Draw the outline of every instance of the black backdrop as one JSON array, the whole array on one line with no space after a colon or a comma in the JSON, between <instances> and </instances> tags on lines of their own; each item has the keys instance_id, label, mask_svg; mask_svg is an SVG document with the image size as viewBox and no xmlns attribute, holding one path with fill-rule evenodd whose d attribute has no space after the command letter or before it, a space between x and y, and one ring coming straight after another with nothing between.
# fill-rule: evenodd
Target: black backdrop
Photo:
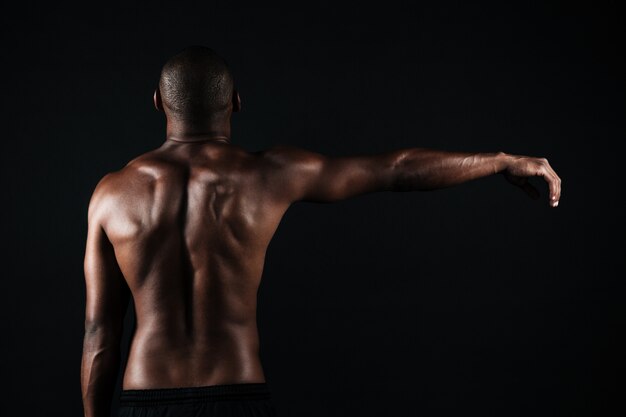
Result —
<instances>
[{"instance_id":1,"label":"black backdrop","mask_svg":"<svg viewBox=\"0 0 626 417\"><path fill-rule=\"evenodd\" d=\"M469 151L501 151L547 157L564 182L561 203L555 211L548 208L542 183L543 200L535 202L497 176L434 192L376 193L332 204L296 203L286 214L268 250L259 303L262 361L280 416L496 415L500 416L623 415L623 346L617 340L624 327L624 229L620 143L624 136L623 46L624 22L614 3L531 2L484 4L447 1L420 3L405 1L339 3L331 1L241 4L232 1L158 2L142 6L126 2L93 2L72 6L19 4L3 10L2 157L3 224L2 331L2 416L18 405L29 415L81 415L79 375L84 311L83 262L88 199L98 179L141 153L159 146L164 139L164 118L152 108L151 97L163 62L190 43L213 47L231 64L243 102L243 111L233 119L233 141L253 151L284 142L331 155L378 152L412 146Z\"/></svg>"}]
</instances>

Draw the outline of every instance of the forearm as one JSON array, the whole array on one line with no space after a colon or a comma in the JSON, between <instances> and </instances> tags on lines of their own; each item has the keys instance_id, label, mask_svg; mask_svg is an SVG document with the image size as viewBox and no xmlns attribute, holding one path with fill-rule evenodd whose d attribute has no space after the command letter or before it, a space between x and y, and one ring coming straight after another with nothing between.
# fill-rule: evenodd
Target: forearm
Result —
<instances>
[{"instance_id":1,"label":"forearm","mask_svg":"<svg viewBox=\"0 0 626 417\"><path fill-rule=\"evenodd\" d=\"M422 148L411 148L395 151L392 155L393 160L392 191L430 190L448 187L463 183L468 181L498 173L506 169L509 156L503 152L493 153L486 153L452 152Z\"/></svg>"},{"instance_id":2,"label":"forearm","mask_svg":"<svg viewBox=\"0 0 626 417\"><path fill-rule=\"evenodd\" d=\"M81 384L84 413L85 417L110 417L111 402L120 365L121 359L119 341L116 339L107 341L105 336L95 332L85 334L81 367Z\"/></svg>"}]
</instances>

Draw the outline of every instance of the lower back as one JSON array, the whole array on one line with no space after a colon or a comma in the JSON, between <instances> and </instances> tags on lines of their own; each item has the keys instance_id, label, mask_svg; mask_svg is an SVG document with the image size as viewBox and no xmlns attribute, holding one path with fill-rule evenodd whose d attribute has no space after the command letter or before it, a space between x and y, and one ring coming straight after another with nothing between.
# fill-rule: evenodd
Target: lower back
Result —
<instances>
[{"instance_id":1,"label":"lower back","mask_svg":"<svg viewBox=\"0 0 626 417\"><path fill-rule=\"evenodd\" d=\"M266 382L258 352L258 337L256 325L216 329L184 335L175 330L162 329L150 330L138 327L132 339L123 381L123 389L141 389L191 387L233 383Z\"/></svg>"}]
</instances>

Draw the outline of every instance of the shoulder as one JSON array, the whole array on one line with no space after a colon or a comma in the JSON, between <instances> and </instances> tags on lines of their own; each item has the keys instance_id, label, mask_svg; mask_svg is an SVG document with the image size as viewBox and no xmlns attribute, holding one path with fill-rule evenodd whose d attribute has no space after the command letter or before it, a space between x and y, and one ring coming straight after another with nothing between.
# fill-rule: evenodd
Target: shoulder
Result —
<instances>
[{"instance_id":1,"label":"shoulder","mask_svg":"<svg viewBox=\"0 0 626 417\"><path fill-rule=\"evenodd\" d=\"M98 223L101 218L108 200L109 200L117 172L111 172L104 175L96 184L91 194L88 206L88 222L91 224Z\"/></svg>"},{"instance_id":2,"label":"shoulder","mask_svg":"<svg viewBox=\"0 0 626 417\"><path fill-rule=\"evenodd\" d=\"M260 170L263 189L267 191L279 201L290 203L299 199L308 193L309 189L318 181L327 166L326 162L328 158L324 155L304 148L290 145L278 144L257 153L260 161Z\"/></svg>"},{"instance_id":3,"label":"shoulder","mask_svg":"<svg viewBox=\"0 0 626 417\"><path fill-rule=\"evenodd\" d=\"M93 189L89 202L88 212L88 216L90 220L95 218L105 211L110 202L120 193L120 184L122 184L122 179L125 175L124 170L127 168L123 168L119 170L107 173L100 178Z\"/></svg>"},{"instance_id":4,"label":"shoulder","mask_svg":"<svg viewBox=\"0 0 626 417\"><path fill-rule=\"evenodd\" d=\"M131 161L124 167L118 170L109 172L103 175L98 181L93 190L90 205L96 205L107 199L119 194L119 193L123 191L124 187L129 185L133 182L133 177L137 177L141 170L141 163Z\"/></svg>"},{"instance_id":5,"label":"shoulder","mask_svg":"<svg viewBox=\"0 0 626 417\"><path fill-rule=\"evenodd\" d=\"M143 192L150 189L155 180L162 176L165 166L162 164L155 163L144 157L139 157L132 160L119 170L109 172L103 175L98 181L93 189L89 203L88 213L89 219L95 219L111 211L112 206L123 200L128 200L129 197L140 195Z\"/></svg>"},{"instance_id":6,"label":"shoulder","mask_svg":"<svg viewBox=\"0 0 626 417\"><path fill-rule=\"evenodd\" d=\"M258 153L261 158L269 164L275 167L284 168L291 168L295 169L304 168L314 168L320 165L324 161L326 157L319 153L303 148L290 145L279 144Z\"/></svg>"}]
</instances>

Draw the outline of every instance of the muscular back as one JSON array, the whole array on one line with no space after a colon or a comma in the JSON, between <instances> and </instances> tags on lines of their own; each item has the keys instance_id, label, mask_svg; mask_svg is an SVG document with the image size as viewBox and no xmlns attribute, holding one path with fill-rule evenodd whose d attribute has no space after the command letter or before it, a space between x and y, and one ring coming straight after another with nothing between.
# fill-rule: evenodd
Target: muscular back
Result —
<instances>
[{"instance_id":1,"label":"muscular back","mask_svg":"<svg viewBox=\"0 0 626 417\"><path fill-rule=\"evenodd\" d=\"M132 340L123 383L125 389L265 381L258 355L258 339L256 323L256 298L268 245L289 203L266 189L268 159L231 145L218 143L170 144L136 158L120 171L108 175L106 201L100 204L103 214L100 222L114 249L116 259L135 303L137 326Z\"/></svg>"},{"instance_id":2,"label":"muscular back","mask_svg":"<svg viewBox=\"0 0 626 417\"><path fill-rule=\"evenodd\" d=\"M87 286L84 353L82 371L83 390L89 397L91 388L102 378L112 379L112 373L106 371L106 364L115 363L125 307L130 296L134 299L137 320L123 382L123 389L139 389L196 386L266 381L258 354L259 341L256 324L256 297L263 269L266 249L285 211L295 201L331 202L375 191L405 191L443 188L500 172L534 198L539 194L525 179L538 175L548 181L551 207L557 207L560 195L560 179L544 159L498 153L488 154L438 151L421 148L401 149L380 154L330 157L290 146L278 146L264 152L250 153L239 147L220 142L182 143L167 140L162 146L133 160L121 170L107 175L98 183L89 205L89 225L84 267Z\"/></svg>"},{"instance_id":3,"label":"muscular back","mask_svg":"<svg viewBox=\"0 0 626 417\"><path fill-rule=\"evenodd\" d=\"M184 143L167 140L161 147L132 160L121 170L105 175L95 188L89 205L87 242L84 266L87 286L84 354L82 376L85 393L100 376L98 363L114 363L125 307L132 295L136 311L137 327L132 339L122 389L141 389L194 386L266 381L258 353L259 342L256 323L256 298L268 245L285 211L295 201L330 202L368 192L390 189L398 154L329 158L319 154L290 146L278 146L262 152L252 153L231 144L218 142Z\"/></svg>"}]
</instances>

